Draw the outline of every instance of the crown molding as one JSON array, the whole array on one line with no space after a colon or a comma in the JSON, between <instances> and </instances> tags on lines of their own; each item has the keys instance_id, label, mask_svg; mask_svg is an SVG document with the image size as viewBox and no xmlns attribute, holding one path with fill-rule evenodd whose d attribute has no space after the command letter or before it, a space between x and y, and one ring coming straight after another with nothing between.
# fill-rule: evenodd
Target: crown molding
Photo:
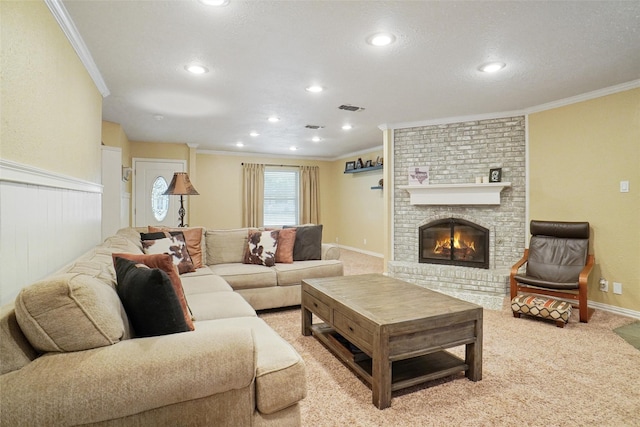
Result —
<instances>
[{"instance_id":1,"label":"crown molding","mask_svg":"<svg viewBox=\"0 0 640 427\"><path fill-rule=\"evenodd\" d=\"M640 79L600 89L575 96L519 110L492 113L473 115L451 117L410 122L390 123L383 123L377 127L382 131L393 129L402 129L427 126L485 120L509 117L521 116L557 108L577 103L586 101L640 87Z\"/></svg>"},{"instance_id":2,"label":"crown molding","mask_svg":"<svg viewBox=\"0 0 640 427\"><path fill-rule=\"evenodd\" d=\"M215 150L201 149L197 149L196 154L216 155L223 156L248 157L258 157L262 159L292 159L303 160L326 161L331 161L334 159L323 157L300 156L282 155L274 155L270 153L244 152L223 151Z\"/></svg>"},{"instance_id":3,"label":"crown molding","mask_svg":"<svg viewBox=\"0 0 640 427\"><path fill-rule=\"evenodd\" d=\"M526 109L526 113L530 114L553 109L573 104L590 100L640 87L640 79L613 86L589 92L572 97L566 98L532 107Z\"/></svg>"},{"instance_id":4,"label":"crown molding","mask_svg":"<svg viewBox=\"0 0 640 427\"><path fill-rule=\"evenodd\" d=\"M0 159L0 182L9 182L70 190L92 193L103 193L103 185L48 171L31 166L3 159Z\"/></svg>"},{"instance_id":5,"label":"crown molding","mask_svg":"<svg viewBox=\"0 0 640 427\"><path fill-rule=\"evenodd\" d=\"M61 0L43 0L48 7L85 67L103 98L109 96L110 92L97 66L94 61L90 52L83 40L73 21L68 13Z\"/></svg>"}]
</instances>

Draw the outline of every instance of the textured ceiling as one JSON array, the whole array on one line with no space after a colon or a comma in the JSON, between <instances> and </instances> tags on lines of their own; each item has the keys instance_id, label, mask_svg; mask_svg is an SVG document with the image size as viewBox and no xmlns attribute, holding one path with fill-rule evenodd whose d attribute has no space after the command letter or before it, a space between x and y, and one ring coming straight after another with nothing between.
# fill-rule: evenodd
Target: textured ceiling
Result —
<instances>
[{"instance_id":1,"label":"textured ceiling","mask_svg":"<svg viewBox=\"0 0 640 427\"><path fill-rule=\"evenodd\" d=\"M170 1L95 1L71 0L63 2L91 53L111 93L104 100L103 119L121 124L130 140L198 144L198 149L331 159L382 145L381 125L520 110L640 79L640 1L513 1L455 1L231 1L226 8L207 7L194 0ZM379 31L391 31L397 38L393 45L381 48L368 45L365 38ZM495 60L508 64L504 70L494 74L480 73L478 65ZM183 67L193 61L205 65L211 72L198 76L187 73ZM356 113L337 109L344 103L366 108ZM310 83L326 87L322 94L305 92ZM274 114L282 119L273 125L265 119ZM307 124L325 126L319 130L305 129ZM354 125L350 131L340 129L345 122ZM261 136L251 137L248 132L257 131ZM316 135L323 139L319 142L310 141ZM235 147L238 140L246 145L242 148Z\"/></svg>"}]
</instances>

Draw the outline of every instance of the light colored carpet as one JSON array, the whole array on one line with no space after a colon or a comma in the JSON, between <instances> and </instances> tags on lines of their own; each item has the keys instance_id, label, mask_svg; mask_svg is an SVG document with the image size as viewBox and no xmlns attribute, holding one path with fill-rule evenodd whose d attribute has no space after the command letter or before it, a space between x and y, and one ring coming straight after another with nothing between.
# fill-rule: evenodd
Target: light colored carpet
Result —
<instances>
[{"instance_id":1,"label":"light colored carpet","mask_svg":"<svg viewBox=\"0 0 640 427\"><path fill-rule=\"evenodd\" d=\"M259 315L297 349L306 362L307 370L308 393L301 406L303 426L498 426L556 426L565 425L588 426L640 426L640 352L617 335L613 329L632 323L632 319L596 310L588 324L580 324L574 316L564 328L558 328L552 323L529 317L515 319L506 303L502 311L484 310L483 380L476 382L468 381L462 373L393 393L392 406L382 411L372 405L371 389L313 337L302 337L300 330L300 308L266 312ZM376 266L379 259L359 260L360 266ZM351 274L364 273L363 267L344 267ZM343 260L348 263L351 256L357 258L359 254L343 252ZM463 346L451 351L462 357Z\"/></svg>"}]
</instances>

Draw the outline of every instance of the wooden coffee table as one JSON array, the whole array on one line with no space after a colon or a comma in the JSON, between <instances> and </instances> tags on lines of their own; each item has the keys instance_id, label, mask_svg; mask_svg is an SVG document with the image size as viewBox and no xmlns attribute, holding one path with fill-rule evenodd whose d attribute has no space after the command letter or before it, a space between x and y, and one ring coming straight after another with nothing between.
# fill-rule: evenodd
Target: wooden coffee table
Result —
<instances>
[{"instance_id":1,"label":"wooden coffee table","mask_svg":"<svg viewBox=\"0 0 640 427\"><path fill-rule=\"evenodd\" d=\"M477 381L482 379L482 356L483 314L482 307L406 282L377 274L361 275L302 280L301 300L302 312L302 334L307 336L312 334L330 349L349 367L371 385L374 405L381 409L391 406L391 392L463 371L468 379ZM461 345L466 345L465 361L444 349ZM312 318L314 314L327 323L312 324Z\"/></svg>"}]
</instances>

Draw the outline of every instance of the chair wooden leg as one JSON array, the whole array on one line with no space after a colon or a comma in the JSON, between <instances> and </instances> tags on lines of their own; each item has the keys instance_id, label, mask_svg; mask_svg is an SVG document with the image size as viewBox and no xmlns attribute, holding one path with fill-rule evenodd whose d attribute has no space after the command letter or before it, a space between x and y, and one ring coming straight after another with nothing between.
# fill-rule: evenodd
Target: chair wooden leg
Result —
<instances>
[{"instance_id":1,"label":"chair wooden leg","mask_svg":"<svg viewBox=\"0 0 640 427\"><path fill-rule=\"evenodd\" d=\"M513 317L518 318L520 318L521 317L521 313L513 312Z\"/></svg>"},{"instance_id":2,"label":"chair wooden leg","mask_svg":"<svg viewBox=\"0 0 640 427\"><path fill-rule=\"evenodd\" d=\"M585 300L585 302L580 304L579 308L579 312L580 322L584 323L588 323L588 306L586 302Z\"/></svg>"},{"instance_id":3,"label":"chair wooden leg","mask_svg":"<svg viewBox=\"0 0 640 427\"><path fill-rule=\"evenodd\" d=\"M560 320L556 320L555 322L557 327L562 328L564 328L565 324L564 321Z\"/></svg>"}]
</instances>

